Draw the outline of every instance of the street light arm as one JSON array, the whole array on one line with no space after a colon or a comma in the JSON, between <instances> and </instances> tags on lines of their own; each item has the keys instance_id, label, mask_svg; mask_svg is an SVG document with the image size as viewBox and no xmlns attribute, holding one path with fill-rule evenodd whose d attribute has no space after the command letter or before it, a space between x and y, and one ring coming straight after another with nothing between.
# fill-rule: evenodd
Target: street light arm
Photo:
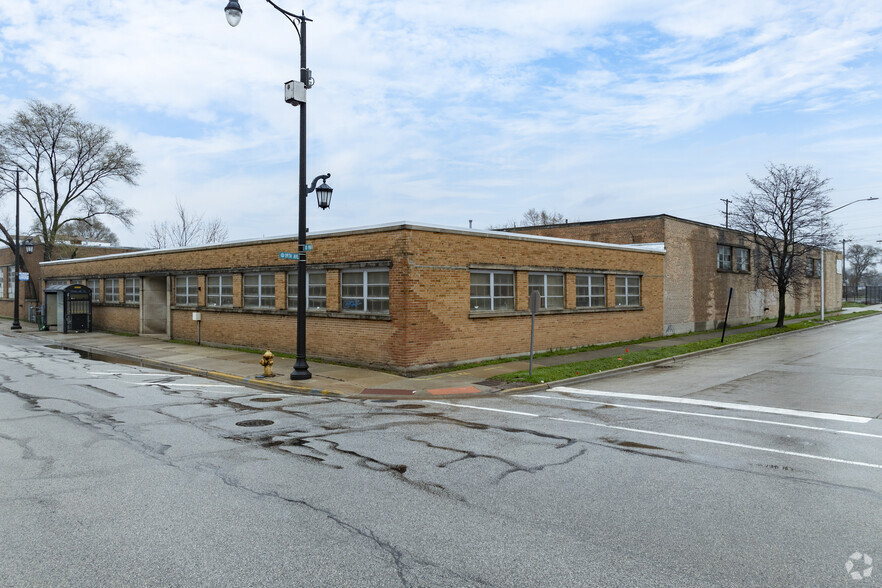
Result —
<instances>
[{"instance_id":1,"label":"street light arm","mask_svg":"<svg viewBox=\"0 0 882 588\"><path fill-rule=\"evenodd\" d=\"M325 174L317 176L312 182L312 183L307 189L306 193L308 194L314 192L316 188L317 183L321 180L321 181L325 181L331 177L330 173Z\"/></svg>"},{"instance_id":2,"label":"street light arm","mask_svg":"<svg viewBox=\"0 0 882 588\"><path fill-rule=\"evenodd\" d=\"M879 199L876 197L869 197L855 200L846 204L831 210L821 213L822 216L825 216L831 213L839 210L846 207L858 202L865 201L873 201Z\"/></svg>"}]
</instances>

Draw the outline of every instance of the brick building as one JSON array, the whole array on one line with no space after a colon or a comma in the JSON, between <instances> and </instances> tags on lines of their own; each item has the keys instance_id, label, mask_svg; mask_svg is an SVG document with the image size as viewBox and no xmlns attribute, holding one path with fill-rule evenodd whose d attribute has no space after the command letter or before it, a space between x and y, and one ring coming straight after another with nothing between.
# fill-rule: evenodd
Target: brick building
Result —
<instances>
[{"instance_id":1,"label":"brick building","mask_svg":"<svg viewBox=\"0 0 882 588\"><path fill-rule=\"evenodd\" d=\"M28 273L28 279L19 283L19 314L21 320L27 320L31 309L40 305L43 291L42 270L40 263L44 256L44 248L42 243L35 239L34 250L31 254L27 254L22 246L20 273ZM11 248L0 249L0 316L12 317L14 313L14 290L15 262L14 253ZM55 247L53 258L60 259L97 256L139 250L135 248L114 246L90 242L58 242ZM27 237L22 236L22 242Z\"/></svg>"},{"instance_id":2,"label":"brick building","mask_svg":"<svg viewBox=\"0 0 882 588\"><path fill-rule=\"evenodd\" d=\"M528 352L530 337L529 292L540 291L541 298L536 320L536 350L543 350L661 335L663 330L664 251L660 246L608 244L530 235L396 223L382 226L310 234L307 281L307 353L312 357L390 368L400 372ZM198 331L201 342L270 348L276 351L295 351L297 281L295 260L281 259L279 253L297 251L296 237L290 237L177 249L145 251L42 263L43 281L83 282L92 288L94 327L196 341L198 328L193 314L199 312Z\"/></svg>"},{"instance_id":3,"label":"brick building","mask_svg":"<svg viewBox=\"0 0 882 588\"><path fill-rule=\"evenodd\" d=\"M650 216L508 229L513 232L619 244L663 243L665 251L664 310L665 333L670 334L717 328L726 316L729 287L734 289L728 317L729 324L736 325L778 316L778 295L775 287L758 277L757 263L768 263L752 245L747 233L665 215ZM804 277L803 286L798 295L788 294L784 304L788 315L820 310L820 251L799 263ZM829 249L825 253L825 310L840 310L842 302L841 281L842 256Z\"/></svg>"}]
</instances>

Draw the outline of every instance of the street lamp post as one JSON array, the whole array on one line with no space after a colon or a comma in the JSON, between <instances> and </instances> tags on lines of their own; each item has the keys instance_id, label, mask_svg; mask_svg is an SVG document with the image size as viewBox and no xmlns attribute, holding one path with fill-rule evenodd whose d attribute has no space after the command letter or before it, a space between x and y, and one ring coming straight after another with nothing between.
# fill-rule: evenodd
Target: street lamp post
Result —
<instances>
[{"instance_id":1,"label":"street lamp post","mask_svg":"<svg viewBox=\"0 0 882 588\"><path fill-rule=\"evenodd\" d=\"M307 186L306 159L306 91L315 84L306 63L306 23L312 21L303 14L299 15L286 11L270 0L265 1L287 18L294 26L300 40L300 82L290 81L285 84L285 101L300 108L299 165L299 184L298 269L297 343L295 365L289 377L293 380L302 380L312 378L306 359L306 312L308 292L306 292L306 198L309 193L316 191L319 208L324 209L329 208L332 190L325 182L331 174L320 175L314 179L311 186ZM242 12L238 0L229 0L225 12L228 23L235 28L241 20ZM318 180L322 180L322 184L316 188Z\"/></svg>"},{"instance_id":2,"label":"street lamp post","mask_svg":"<svg viewBox=\"0 0 882 588\"><path fill-rule=\"evenodd\" d=\"M825 321L825 277L824 248L822 242L821 249L821 321ZM822 240L824 237L824 225L826 216L833 212L837 211L858 202L865 201L873 201L879 199L876 197L870 197L866 198L858 199L831 210L821 213L821 232ZM845 269L845 260L843 257L843 276Z\"/></svg>"},{"instance_id":3,"label":"street lamp post","mask_svg":"<svg viewBox=\"0 0 882 588\"><path fill-rule=\"evenodd\" d=\"M842 276L843 274L842 283L843 287L846 293L846 301L847 297L848 288L847 283L846 260L846 243L853 241L849 239L842 239L842 254L843 258L842 269Z\"/></svg>"}]
</instances>

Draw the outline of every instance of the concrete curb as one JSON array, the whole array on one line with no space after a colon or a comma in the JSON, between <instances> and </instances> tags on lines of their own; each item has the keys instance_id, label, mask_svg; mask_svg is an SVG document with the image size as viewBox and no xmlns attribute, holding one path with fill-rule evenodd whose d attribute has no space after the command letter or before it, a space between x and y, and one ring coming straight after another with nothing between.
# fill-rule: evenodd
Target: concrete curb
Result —
<instances>
[{"instance_id":1,"label":"concrete curb","mask_svg":"<svg viewBox=\"0 0 882 588\"><path fill-rule=\"evenodd\" d=\"M365 400L372 399L421 400L443 398L473 398L524 394L547 390L554 387L576 385L591 381L652 368L658 365L671 363L693 357L750 344L760 341L784 337L813 329L834 326L838 324L879 315L869 315L832 321L794 331L682 354L661 359L545 383L535 384L514 388L492 388L476 393L461 394L453 393L447 394L422 390L410 390L411 394L391 393L370 393L368 388L358 392L347 393L326 389L288 384L283 375L281 380L274 381L258 376L241 376L213 370L197 368L82 344L46 340L26 334L30 338L43 344L97 356L117 359L124 363L206 378L267 392Z\"/></svg>"}]
</instances>

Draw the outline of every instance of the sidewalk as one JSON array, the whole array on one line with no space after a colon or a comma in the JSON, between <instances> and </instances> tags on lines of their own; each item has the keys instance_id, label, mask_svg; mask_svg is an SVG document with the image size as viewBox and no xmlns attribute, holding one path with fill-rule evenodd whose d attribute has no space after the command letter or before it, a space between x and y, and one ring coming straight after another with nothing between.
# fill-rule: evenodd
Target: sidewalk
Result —
<instances>
[{"instance_id":1,"label":"sidewalk","mask_svg":"<svg viewBox=\"0 0 882 588\"><path fill-rule=\"evenodd\" d=\"M521 360L411 378L369 369L309 361L309 368L313 376L311 380L293 381L289 379L295 359L276 357L273 369L275 378L263 378L259 354L202 345L179 344L151 336L126 336L101 332L64 334L56 331L39 331L34 323L22 321L20 331L11 331L12 320L0 318L0 332L16 337L27 337L46 345L56 345L73 350L88 358L116 363L131 364L205 377L271 392L304 394L359 398L418 398L470 396L532 391L548 388L549 384L530 385L522 388L488 385L487 380L501 374L529 369L529 360ZM597 350L534 359L534 367L551 366L605 357L618 356L625 352L626 345ZM630 351L678 345L695 341L719 338L720 332L705 332L626 346ZM549 385L570 385L626 370L640 369L648 364L640 364L616 370L557 382ZM844 314L865 310L882 310L882 304L863 308L847 308L829 315ZM765 324L748 327L727 329L727 335L770 327Z\"/></svg>"}]
</instances>

